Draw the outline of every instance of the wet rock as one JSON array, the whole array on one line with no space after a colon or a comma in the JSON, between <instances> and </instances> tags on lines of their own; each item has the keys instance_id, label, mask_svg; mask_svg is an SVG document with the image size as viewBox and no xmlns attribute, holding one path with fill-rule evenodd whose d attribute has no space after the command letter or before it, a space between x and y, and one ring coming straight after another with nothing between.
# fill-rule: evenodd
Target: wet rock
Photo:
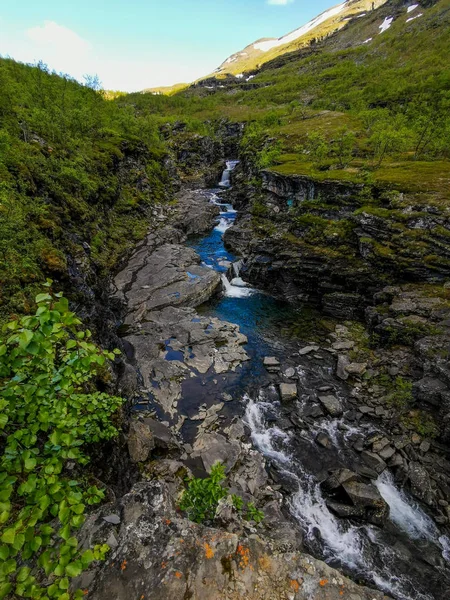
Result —
<instances>
[{"instance_id":1,"label":"wet rock","mask_svg":"<svg viewBox=\"0 0 450 600\"><path fill-rule=\"evenodd\" d=\"M340 503L331 501L327 501L326 504L329 509L337 516L341 518L353 518L363 520L366 514L365 508L362 506L357 506L345 504Z\"/></svg>"},{"instance_id":2,"label":"wet rock","mask_svg":"<svg viewBox=\"0 0 450 600\"><path fill-rule=\"evenodd\" d=\"M283 402L291 400L297 397L297 385L295 384L281 383L279 387L280 389L280 395Z\"/></svg>"},{"instance_id":3,"label":"wet rock","mask_svg":"<svg viewBox=\"0 0 450 600\"><path fill-rule=\"evenodd\" d=\"M121 522L120 516L116 514L112 514L110 515L104 516L103 519L105 522L116 525L120 524Z\"/></svg>"},{"instance_id":4,"label":"wet rock","mask_svg":"<svg viewBox=\"0 0 450 600\"><path fill-rule=\"evenodd\" d=\"M420 444L419 448L421 452L425 453L429 451L431 446L431 445L428 441L424 441Z\"/></svg>"},{"instance_id":5,"label":"wet rock","mask_svg":"<svg viewBox=\"0 0 450 600\"><path fill-rule=\"evenodd\" d=\"M391 458L395 453L395 449L391 446L387 446L384 448L378 453L381 458L386 461L387 460Z\"/></svg>"},{"instance_id":6,"label":"wet rock","mask_svg":"<svg viewBox=\"0 0 450 600\"><path fill-rule=\"evenodd\" d=\"M333 417L340 416L343 412L343 408L341 403L339 399L331 394L326 396L319 396L318 399L328 413Z\"/></svg>"},{"instance_id":7,"label":"wet rock","mask_svg":"<svg viewBox=\"0 0 450 600\"><path fill-rule=\"evenodd\" d=\"M379 475L385 470L387 466L385 461L381 457L374 453L365 450L361 452L361 457L366 464L372 469L375 470Z\"/></svg>"},{"instance_id":8,"label":"wet rock","mask_svg":"<svg viewBox=\"0 0 450 600\"><path fill-rule=\"evenodd\" d=\"M431 505L433 501L433 493L431 485L431 481L427 471L419 462L410 462L408 474L411 486L411 491L415 496L429 505Z\"/></svg>"},{"instance_id":9,"label":"wet rock","mask_svg":"<svg viewBox=\"0 0 450 600\"><path fill-rule=\"evenodd\" d=\"M289 379L291 379L295 377L296 375L296 371L294 368L290 367L291 368L286 369L284 373L284 376Z\"/></svg>"},{"instance_id":10,"label":"wet rock","mask_svg":"<svg viewBox=\"0 0 450 600\"><path fill-rule=\"evenodd\" d=\"M315 437L315 442L319 445L325 448L329 448L333 445L332 441L328 435L322 432L321 432Z\"/></svg>"},{"instance_id":11,"label":"wet rock","mask_svg":"<svg viewBox=\"0 0 450 600\"><path fill-rule=\"evenodd\" d=\"M143 422L136 420L132 420L130 426L127 438L128 449L132 462L143 462L148 459L152 450L155 446L155 442L153 434L150 428Z\"/></svg>"},{"instance_id":12,"label":"wet rock","mask_svg":"<svg viewBox=\"0 0 450 600\"><path fill-rule=\"evenodd\" d=\"M334 491L341 487L346 482L356 481L358 477L356 473L347 469L340 469L333 472L324 482L321 483L321 487L328 492Z\"/></svg>"},{"instance_id":13,"label":"wet rock","mask_svg":"<svg viewBox=\"0 0 450 600\"><path fill-rule=\"evenodd\" d=\"M389 515L389 507L380 494L378 490L374 485L361 483L357 481L349 481L342 484L343 488L352 502L354 506L363 507L366 511L365 519L374 524L380 526L384 524Z\"/></svg>"}]
</instances>

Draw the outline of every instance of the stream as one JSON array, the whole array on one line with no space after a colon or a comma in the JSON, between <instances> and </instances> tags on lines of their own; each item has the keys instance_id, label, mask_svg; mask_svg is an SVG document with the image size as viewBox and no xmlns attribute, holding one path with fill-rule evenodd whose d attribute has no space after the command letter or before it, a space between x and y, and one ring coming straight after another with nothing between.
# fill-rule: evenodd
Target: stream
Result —
<instances>
[{"instance_id":1,"label":"stream","mask_svg":"<svg viewBox=\"0 0 450 600\"><path fill-rule=\"evenodd\" d=\"M386 470L374 483L390 509L390 516L384 527L337 517L328 508L320 483L327 478L330 470L345 468L361 473L361 460L352 443L359 436L377 431L377 426L365 421L357 423L327 416L311 417L311 407L319 388L326 386L347 407L348 391L345 384L334 377L334 357L320 348L313 356L302 356L298 351L310 341L308 337L291 335L289 324L303 322L306 336L314 329L311 313L305 309L297 308L251 287L240 276L241 261L225 249L222 234L232 225L238 214L227 201L226 191L230 186L231 173L238 162L229 160L218 188L204 191L210 202L219 206L221 211L216 227L207 236L190 238L187 244L199 254L204 265L219 272L222 276L223 292L198 309L201 315L211 316L237 324L248 339L246 349L251 359L233 373L218 377L213 375L187 381L184 385L179 410L188 415L203 402L208 403L226 393L231 399L224 406L224 420L241 414L250 431L253 444L266 458L271 477L282 486L292 516L298 521L304 536L304 544L309 552L350 575L356 580L379 588L398 600L443 600L448 597L450 548L449 540L441 536L435 524L422 507L396 486L392 475ZM282 403L273 379L263 365L263 359L268 356L278 358L283 368L295 369L300 398L294 406ZM320 432L326 433L333 443L331 448L320 447L315 440ZM195 434L195 428L187 421L181 433L189 441Z\"/></svg>"}]
</instances>

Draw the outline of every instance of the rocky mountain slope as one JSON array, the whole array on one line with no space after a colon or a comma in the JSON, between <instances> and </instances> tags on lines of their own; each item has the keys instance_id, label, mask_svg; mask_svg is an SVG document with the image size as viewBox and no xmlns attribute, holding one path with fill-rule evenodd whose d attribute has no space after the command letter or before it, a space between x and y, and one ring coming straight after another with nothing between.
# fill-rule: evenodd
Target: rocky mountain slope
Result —
<instances>
[{"instance_id":1,"label":"rocky mountain slope","mask_svg":"<svg viewBox=\"0 0 450 600\"><path fill-rule=\"evenodd\" d=\"M244 73L260 68L264 64L282 55L307 46L313 42L321 40L345 27L350 20L365 17L367 13L384 4L386 0L348 0L333 7L322 13L310 21L278 39L270 38L262 38L230 56L214 71L214 75L219 77L224 75L231 74L241 78Z\"/></svg>"}]
</instances>

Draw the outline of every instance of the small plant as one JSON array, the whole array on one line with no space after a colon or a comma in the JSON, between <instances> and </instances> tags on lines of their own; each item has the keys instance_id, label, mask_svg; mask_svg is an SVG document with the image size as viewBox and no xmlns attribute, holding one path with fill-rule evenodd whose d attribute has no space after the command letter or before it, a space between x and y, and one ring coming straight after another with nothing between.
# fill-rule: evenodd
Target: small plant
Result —
<instances>
[{"instance_id":1,"label":"small plant","mask_svg":"<svg viewBox=\"0 0 450 600\"><path fill-rule=\"evenodd\" d=\"M189 480L187 488L184 492L180 504L180 509L186 512L189 519L195 522L200 523L214 518L217 507L220 500L228 495L228 490L222 486L225 476L225 468L223 464L218 461L211 469L210 476L204 479L198 478L193 478Z\"/></svg>"},{"instance_id":2,"label":"small plant","mask_svg":"<svg viewBox=\"0 0 450 600\"><path fill-rule=\"evenodd\" d=\"M223 482L225 479L225 468L222 463L218 462L213 465L209 477L203 479L199 478L192 478L188 480L187 487L182 496L179 506L180 509L186 512L189 519L197 523L214 520L219 501L229 495L229 489L223 486ZM262 522L264 518L264 513L256 508L254 503L248 503L246 508L245 519L248 521L253 521L258 524ZM236 494L232 494L231 498L233 505L238 512L242 514L244 511L244 500Z\"/></svg>"},{"instance_id":3,"label":"small plant","mask_svg":"<svg viewBox=\"0 0 450 600\"><path fill-rule=\"evenodd\" d=\"M247 506L247 511L245 517L246 521L253 521L257 524L261 523L263 521L264 517L265 516L263 512L259 510L255 507L254 503L249 503Z\"/></svg>"}]
</instances>

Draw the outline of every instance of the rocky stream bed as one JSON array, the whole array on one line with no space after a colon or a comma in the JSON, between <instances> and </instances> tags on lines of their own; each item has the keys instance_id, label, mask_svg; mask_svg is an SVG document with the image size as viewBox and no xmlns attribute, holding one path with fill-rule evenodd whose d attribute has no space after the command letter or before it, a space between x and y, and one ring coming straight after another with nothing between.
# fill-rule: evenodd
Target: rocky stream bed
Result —
<instances>
[{"instance_id":1,"label":"rocky stream bed","mask_svg":"<svg viewBox=\"0 0 450 600\"><path fill-rule=\"evenodd\" d=\"M122 394L133 398L134 412L126 441L132 462L139 467L141 479L126 495L91 515L83 529L84 543L107 542L113 549L104 565L83 575L79 583L94 600L119 599L326 599L373 600L387 596L403 600L442 600L450 596L449 482L450 468L446 447L431 438L412 433L396 424L394 410L373 378L382 364L400 374L412 362L404 349L361 357L361 342L350 325L338 320L323 338L304 339L290 335L288 325L303 318L302 308L245 283L245 252L240 258L224 247L223 236L237 218L228 191L234 162L229 162L218 189L183 191L176 206L161 214L159 228L148 236L114 280L114 296L123 308L122 335L128 362L120 383ZM186 474L205 475L218 459L226 465L228 487L266 513L263 524L255 525L240 518L228 499L221 501L214 524L195 525L176 510ZM371 313L371 328L402 327L394 313L400 302L409 302L409 314L431 322L443 308L400 287L386 289ZM416 378L415 393L438 404L448 392L447 382L433 376L439 357ZM239 240L246 236L240 224Z\"/></svg>"}]
</instances>

